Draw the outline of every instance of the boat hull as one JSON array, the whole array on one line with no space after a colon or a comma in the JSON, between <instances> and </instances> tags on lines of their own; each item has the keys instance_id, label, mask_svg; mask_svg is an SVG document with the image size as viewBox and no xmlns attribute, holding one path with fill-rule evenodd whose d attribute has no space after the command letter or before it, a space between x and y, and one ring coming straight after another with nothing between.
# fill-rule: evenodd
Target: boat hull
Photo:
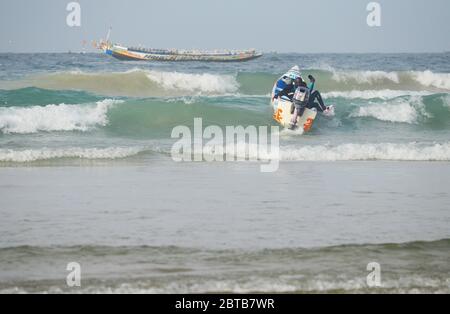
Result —
<instances>
[{"instance_id":1,"label":"boat hull","mask_svg":"<svg viewBox=\"0 0 450 314\"><path fill-rule=\"evenodd\" d=\"M284 128L289 128L292 120L293 112L293 104L291 100L280 98L274 100L274 93L276 85L276 81L272 90L270 105L271 104L273 111L273 119ZM317 111L312 109L305 108L305 109L302 115L297 117L296 126L306 132L310 131L312 127L317 115Z\"/></svg>"},{"instance_id":2,"label":"boat hull","mask_svg":"<svg viewBox=\"0 0 450 314\"><path fill-rule=\"evenodd\" d=\"M158 53L152 52L138 51L123 47L119 48L109 47L105 49L105 53L117 59L127 61L191 61L214 62L239 62L252 60L261 57L263 54L252 51L248 51L240 53L187 53L166 51L162 51Z\"/></svg>"}]
</instances>

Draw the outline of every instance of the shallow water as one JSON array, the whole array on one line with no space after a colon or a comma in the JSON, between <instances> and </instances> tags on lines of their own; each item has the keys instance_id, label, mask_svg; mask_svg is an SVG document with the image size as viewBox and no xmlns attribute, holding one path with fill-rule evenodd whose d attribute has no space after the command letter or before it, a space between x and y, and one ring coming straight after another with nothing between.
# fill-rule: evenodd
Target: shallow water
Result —
<instances>
[{"instance_id":1,"label":"shallow water","mask_svg":"<svg viewBox=\"0 0 450 314\"><path fill-rule=\"evenodd\" d=\"M335 290L350 292L372 292L365 283L367 263L375 261L382 265L385 292L448 292L449 250L449 240L450 196L447 189L450 169L445 163L351 162L286 162L274 173L260 173L258 165L249 163L201 163L179 164L163 161L152 165L122 166L108 165L63 167L2 168L0 174L8 183L0 186L3 196L0 202L2 220L0 225L2 249L0 278L2 291L72 291L64 285L65 264L75 261L82 265L85 283L81 291L90 292L193 292L225 291L230 292L283 292L331 292Z\"/></svg>"}]
</instances>

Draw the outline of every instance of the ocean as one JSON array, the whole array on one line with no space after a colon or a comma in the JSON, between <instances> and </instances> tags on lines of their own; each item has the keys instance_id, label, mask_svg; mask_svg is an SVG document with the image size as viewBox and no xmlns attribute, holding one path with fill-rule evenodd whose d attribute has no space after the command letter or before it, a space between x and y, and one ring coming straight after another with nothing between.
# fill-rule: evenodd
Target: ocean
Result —
<instances>
[{"instance_id":1,"label":"ocean","mask_svg":"<svg viewBox=\"0 0 450 314\"><path fill-rule=\"evenodd\" d=\"M266 54L259 59L243 63L174 62L123 62L101 54L0 54L0 293L190 293L194 292L391 293L450 293L450 279L450 57L449 53L419 54ZM282 130L280 136L279 170L262 174L258 162L174 162L171 157L173 127L181 125L193 127L194 119L200 117L204 126L275 126L269 101L273 82L296 63L306 74L313 74L326 103L335 105L334 117L319 116L310 132L304 134ZM67 263L78 262L81 267L81 288L66 285ZM373 288L367 283L368 263L380 264L381 285Z\"/></svg>"}]
</instances>

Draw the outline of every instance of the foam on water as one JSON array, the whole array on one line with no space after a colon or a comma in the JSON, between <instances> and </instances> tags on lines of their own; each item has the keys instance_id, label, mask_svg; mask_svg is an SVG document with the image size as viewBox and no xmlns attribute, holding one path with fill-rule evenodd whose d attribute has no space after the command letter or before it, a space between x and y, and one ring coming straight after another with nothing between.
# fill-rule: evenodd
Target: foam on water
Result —
<instances>
[{"instance_id":1,"label":"foam on water","mask_svg":"<svg viewBox=\"0 0 450 314\"><path fill-rule=\"evenodd\" d=\"M441 89L445 89L450 90L450 73L434 73L431 71L427 70L427 71L420 72L416 71L410 72L410 75L418 82L422 85L424 86L431 87L435 87Z\"/></svg>"},{"instance_id":2,"label":"foam on water","mask_svg":"<svg viewBox=\"0 0 450 314\"><path fill-rule=\"evenodd\" d=\"M126 96L149 97L208 95L214 95L233 94L238 92L239 86L235 75L208 73L186 73L174 71L159 71L136 68L121 72L90 72L76 71L60 72L48 74L39 74L15 83L16 87L25 87L32 86L42 88L61 90L63 89L72 90L81 90L111 96Z\"/></svg>"},{"instance_id":3,"label":"foam on water","mask_svg":"<svg viewBox=\"0 0 450 314\"><path fill-rule=\"evenodd\" d=\"M370 105L361 106L354 112L349 115L352 117L369 117L377 119L382 121L410 123L416 123L418 118L421 114L427 116L426 112L420 98L412 98L408 101L401 99L397 99L392 102L376 103L368 104Z\"/></svg>"},{"instance_id":4,"label":"foam on water","mask_svg":"<svg viewBox=\"0 0 450 314\"><path fill-rule=\"evenodd\" d=\"M15 88L34 87L58 90L80 90L108 96L157 97L207 95L267 95L271 90L274 82L278 76L268 72L239 72L231 73L175 71L167 70L163 71L140 68L133 69L120 72L100 72L70 71L51 73L39 73L16 81L0 82L0 88L14 89ZM369 71L337 70L331 68L327 70L303 69L304 74L314 74L317 81L317 88L323 92L345 92L338 97L349 95L351 99L355 97L367 99L372 93L376 97L386 98L405 91L410 91L406 94L422 94L426 92L443 91L450 91L450 73L437 73L430 71ZM396 90L395 94L388 90ZM364 95L363 90L369 91Z\"/></svg>"},{"instance_id":5,"label":"foam on water","mask_svg":"<svg viewBox=\"0 0 450 314\"><path fill-rule=\"evenodd\" d=\"M404 85L411 81L417 83L423 87L431 87L446 90L450 90L450 73L436 73L429 70L421 71L394 71L390 72L382 71L347 71L337 70L330 68L329 70L332 74L332 79L337 82L360 84L367 84L375 86L382 83L389 82L393 85Z\"/></svg>"},{"instance_id":6,"label":"foam on water","mask_svg":"<svg viewBox=\"0 0 450 314\"><path fill-rule=\"evenodd\" d=\"M235 77L231 75L220 75L204 73L200 74L194 74L174 72L163 72L149 71L145 74L150 80L155 82L164 89L168 91L177 91L182 90L194 94L224 94L235 93L238 91L239 87Z\"/></svg>"},{"instance_id":7,"label":"foam on water","mask_svg":"<svg viewBox=\"0 0 450 314\"><path fill-rule=\"evenodd\" d=\"M77 293L145 293L348 292L353 293L388 292L450 292L447 189L450 157L450 69L447 55L345 55L269 54L252 62L236 64L198 63L121 62L104 55L52 54L27 55L3 54L0 58L5 70L0 72L0 166L2 174L0 205L2 238L0 242L0 293ZM222 162L176 163L171 159L171 132L176 125L185 125L192 130L194 118L203 117L203 126L274 126L269 96L276 79L294 64L300 64L304 75L313 74L327 104L335 104L336 116L327 118L319 114L311 132L282 130L280 140L280 155L259 149L257 145L240 145L233 154L236 159L252 159L255 163ZM64 280L67 261L79 261L82 265L82 288L68 288ZM382 267L382 288L368 289L366 282L368 261L379 261ZM281 159L280 170L271 175L259 173L259 163L266 163L268 159ZM306 204L294 196L296 187L311 200ZM206 146L203 157L211 155L216 147ZM318 69L313 65L322 63L333 65ZM299 182L299 174L308 180ZM122 101L110 100L118 95ZM191 228L201 224L206 228Z\"/></svg>"},{"instance_id":8,"label":"foam on water","mask_svg":"<svg viewBox=\"0 0 450 314\"><path fill-rule=\"evenodd\" d=\"M373 71L334 71L332 77L334 81L341 82L353 82L370 84L374 84L378 82L388 80L394 83L399 83L400 81L399 76L397 72Z\"/></svg>"},{"instance_id":9,"label":"foam on water","mask_svg":"<svg viewBox=\"0 0 450 314\"><path fill-rule=\"evenodd\" d=\"M274 159L279 159L283 161L346 161L381 160L404 161L450 161L450 142L428 145L413 143L406 144L388 143L375 143L371 144L347 143L335 146L329 145L315 145L295 146L289 145L281 146L279 154L270 151L262 150L257 145L251 144L246 145L242 143L236 146L236 150L232 155L226 154L216 160L229 160L224 157L234 157L240 160L264 161ZM164 149L157 147L132 146L127 147L87 148L78 147L56 148L27 149L23 150L7 149L0 149L0 162L27 162L63 158L88 159L114 159L131 157L141 153L155 153L170 154L170 149ZM205 146L203 153L203 158L217 156L210 146Z\"/></svg>"},{"instance_id":10,"label":"foam on water","mask_svg":"<svg viewBox=\"0 0 450 314\"><path fill-rule=\"evenodd\" d=\"M408 161L450 161L450 142L445 143L438 143L431 145L420 145L416 143L403 144L397 143L386 143L366 144L348 143L335 146L325 145L310 145L299 147L288 146L281 149L281 159L293 161L334 161L357 160L385 160Z\"/></svg>"},{"instance_id":11,"label":"foam on water","mask_svg":"<svg viewBox=\"0 0 450 314\"><path fill-rule=\"evenodd\" d=\"M382 90L363 90L341 91L332 91L323 93L322 96L325 98L334 98L357 99L363 99L367 100L374 99L382 99L384 100L391 99L403 96L425 96L433 94L427 91L414 91L396 90L384 89Z\"/></svg>"},{"instance_id":12,"label":"foam on water","mask_svg":"<svg viewBox=\"0 0 450 314\"><path fill-rule=\"evenodd\" d=\"M448 293L450 280L447 275L448 265L448 239L427 242L421 241L397 243L363 244L359 245L347 244L331 247L270 249L258 250L215 250L168 246L161 247L143 246L114 247L110 246L81 246L59 247L25 246L0 248L3 260L18 259L17 265L5 268L6 280L0 283L0 293L152 293L287 293L300 292L321 293L325 292L364 293L376 292L397 293L412 293L421 292ZM54 269L53 264L47 261L61 263L80 254L86 264L90 264L91 268L85 273L82 287L73 290L62 283L59 277L63 272ZM365 266L372 257L383 261L381 286L375 290L367 285ZM43 271L44 276L33 277L31 265ZM119 264L120 276L110 274L109 268ZM423 264L423 259L433 258L433 265ZM330 260L335 261L334 267L329 267ZM130 274L135 279L130 281Z\"/></svg>"},{"instance_id":13,"label":"foam on water","mask_svg":"<svg viewBox=\"0 0 450 314\"><path fill-rule=\"evenodd\" d=\"M118 147L96 148L67 147L69 148L54 148L28 149L22 150L4 149L0 149L0 162L30 162L40 160L45 160L61 158L95 159L115 159L133 156L145 150L143 147Z\"/></svg>"},{"instance_id":14,"label":"foam on water","mask_svg":"<svg viewBox=\"0 0 450 314\"><path fill-rule=\"evenodd\" d=\"M176 293L182 294L197 293L291 293L370 293L376 292L402 294L435 293L444 294L449 293L448 282L445 280L414 275L411 279L405 280L401 279L384 281L382 286L374 290L367 287L367 284L363 278L343 279L326 279L290 280L270 278L251 278L239 280L226 280L220 279L200 280L192 280L185 283L179 283L175 282L161 286L152 286L147 282L140 280L135 283L126 282L120 284L106 285L94 285L83 287L76 291L68 290L56 285L48 287L44 286L32 289L20 287L11 287L0 290L1 294L49 293L51 294L72 293L99 294L153 294Z\"/></svg>"},{"instance_id":15,"label":"foam on water","mask_svg":"<svg viewBox=\"0 0 450 314\"><path fill-rule=\"evenodd\" d=\"M0 107L0 131L3 133L22 133L20 134L35 133L41 131L86 131L98 126L104 126L108 123L107 112L113 105L123 101L108 99L89 105L67 105L65 104L27 107Z\"/></svg>"},{"instance_id":16,"label":"foam on water","mask_svg":"<svg viewBox=\"0 0 450 314\"><path fill-rule=\"evenodd\" d=\"M442 143L426 144L410 143L406 144L402 143L346 143L334 146L332 145L282 145L279 150L279 153L270 150L270 146L263 150L259 145L240 142L235 146L236 150L232 153L226 153L218 160L232 160L231 158L244 161L248 160L255 161L279 160L284 161L353 161L376 160L405 161L450 161L450 142ZM211 147L205 146L202 157L212 159L216 155ZM284 136L297 136L301 134L294 131L288 131L293 133L290 134L286 132Z\"/></svg>"}]
</instances>

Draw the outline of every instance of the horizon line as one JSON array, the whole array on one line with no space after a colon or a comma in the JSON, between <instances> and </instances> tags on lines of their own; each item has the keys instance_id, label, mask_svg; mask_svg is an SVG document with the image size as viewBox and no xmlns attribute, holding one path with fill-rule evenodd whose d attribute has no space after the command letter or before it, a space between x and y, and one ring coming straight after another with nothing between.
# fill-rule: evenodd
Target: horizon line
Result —
<instances>
[{"instance_id":1,"label":"horizon line","mask_svg":"<svg viewBox=\"0 0 450 314\"><path fill-rule=\"evenodd\" d=\"M330 52L316 51L306 52L282 51L282 52L271 50L268 51L260 50L258 51L264 54L441 54L450 53L450 50L436 51L400 51L396 52L392 51L384 51L350 52ZM68 50L66 51L0 51L0 54L71 54L69 53L78 54L103 54L103 52L98 51Z\"/></svg>"}]
</instances>

